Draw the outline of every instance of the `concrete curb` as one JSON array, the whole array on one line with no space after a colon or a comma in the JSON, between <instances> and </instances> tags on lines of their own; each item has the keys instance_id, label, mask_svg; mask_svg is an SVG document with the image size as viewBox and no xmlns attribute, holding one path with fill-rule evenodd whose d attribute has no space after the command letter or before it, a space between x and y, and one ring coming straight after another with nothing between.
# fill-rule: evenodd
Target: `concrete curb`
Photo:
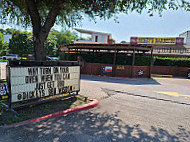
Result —
<instances>
[{"instance_id":1,"label":"concrete curb","mask_svg":"<svg viewBox=\"0 0 190 142\"><path fill-rule=\"evenodd\" d=\"M75 107L62 111L54 113L44 116L28 120L12 124L3 126L5 128L16 127L27 124L31 123L36 122L47 119L60 116L75 112L87 109L92 108L98 105L99 104L98 100L94 99L93 100L93 101L87 104L85 104Z\"/></svg>"}]
</instances>

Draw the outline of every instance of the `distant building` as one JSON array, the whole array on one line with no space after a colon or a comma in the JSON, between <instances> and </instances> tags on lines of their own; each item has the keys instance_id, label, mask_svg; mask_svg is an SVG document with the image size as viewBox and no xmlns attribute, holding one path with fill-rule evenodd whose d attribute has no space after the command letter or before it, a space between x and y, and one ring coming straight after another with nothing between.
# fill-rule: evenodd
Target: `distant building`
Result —
<instances>
[{"instance_id":1,"label":"distant building","mask_svg":"<svg viewBox=\"0 0 190 142\"><path fill-rule=\"evenodd\" d=\"M186 32L180 34L179 37L183 37L184 39L184 44L186 45L190 45L190 31L186 31Z\"/></svg>"},{"instance_id":2,"label":"distant building","mask_svg":"<svg viewBox=\"0 0 190 142\"><path fill-rule=\"evenodd\" d=\"M3 35L3 39L4 43L5 41L9 42L9 39L13 37L12 36L11 34L6 34L8 35Z\"/></svg>"},{"instance_id":3,"label":"distant building","mask_svg":"<svg viewBox=\"0 0 190 142\"><path fill-rule=\"evenodd\" d=\"M76 43L80 43L78 42L83 43L107 43L111 44L115 42L112 38L111 40L111 34L109 33L98 32L86 30L84 29L74 29L80 33L88 34L91 35L90 39L88 40L83 40L73 41Z\"/></svg>"}]
</instances>

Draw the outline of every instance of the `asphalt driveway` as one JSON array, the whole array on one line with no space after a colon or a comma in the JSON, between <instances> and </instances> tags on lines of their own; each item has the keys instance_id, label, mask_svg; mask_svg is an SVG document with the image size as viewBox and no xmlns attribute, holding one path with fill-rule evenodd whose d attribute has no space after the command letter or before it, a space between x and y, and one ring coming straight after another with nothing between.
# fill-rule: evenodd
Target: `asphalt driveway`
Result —
<instances>
[{"instance_id":1,"label":"asphalt driveway","mask_svg":"<svg viewBox=\"0 0 190 142\"><path fill-rule=\"evenodd\" d=\"M190 141L190 80L181 78L163 78L143 79L117 78L89 76L82 76L81 83L81 90L80 94L92 98L98 98L100 105L92 109L54 118L14 128L0 128L0 141L15 141L24 141L28 142L39 141L60 141L73 142L78 141L82 142L89 141L89 142L118 141Z\"/></svg>"}]
</instances>

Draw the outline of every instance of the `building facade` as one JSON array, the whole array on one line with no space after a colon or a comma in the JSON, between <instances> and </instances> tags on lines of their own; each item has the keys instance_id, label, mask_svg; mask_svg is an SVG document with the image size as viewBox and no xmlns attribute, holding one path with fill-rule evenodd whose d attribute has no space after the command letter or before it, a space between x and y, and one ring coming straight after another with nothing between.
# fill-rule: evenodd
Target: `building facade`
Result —
<instances>
[{"instance_id":1,"label":"building facade","mask_svg":"<svg viewBox=\"0 0 190 142\"><path fill-rule=\"evenodd\" d=\"M190 45L190 31L186 31L186 32L180 34L179 37L185 38L184 39L184 44L186 45Z\"/></svg>"},{"instance_id":2,"label":"building facade","mask_svg":"<svg viewBox=\"0 0 190 142\"><path fill-rule=\"evenodd\" d=\"M114 41L115 40L111 39L111 34L109 33L98 32L82 29L74 29L77 31L82 34L86 34L90 35L90 38L87 40L79 40L76 42L86 43L91 43L89 42L96 43L114 43ZM73 41L75 42L77 41Z\"/></svg>"}]
</instances>

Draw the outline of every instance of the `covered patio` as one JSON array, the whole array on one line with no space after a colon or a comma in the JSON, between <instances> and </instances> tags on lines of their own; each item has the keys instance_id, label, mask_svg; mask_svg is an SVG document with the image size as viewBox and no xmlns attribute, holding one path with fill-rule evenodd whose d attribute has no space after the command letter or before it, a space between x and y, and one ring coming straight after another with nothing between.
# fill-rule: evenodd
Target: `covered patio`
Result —
<instances>
[{"instance_id":1,"label":"covered patio","mask_svg":"<svg viewBox=\"0 0 190 142\"><path fill-rule=\"evenodd\" d=\"M138 71L142 71L144 70L145 74L143 77L141 74L141 77L150 78L151 76L152 65L153 47L152 45L137 45L127 44L123 44L117 43L119 44L91 43L74 43L70 44L65 44L60 46L59 48L61 52L67 53L71 53L75 55L75 59L77 60L77 54L95 54L99 53L104 54L113 54L113 60L112 64L91 63L88 63L81 69L82 73L88 74L101 75L116 76L129 77L133 78L134 77L138 77ZM148 66L135 66L135 56L140 54L143 55L148 52L150 53L150 65ZM132 61L131 65L116 65L117 55L118 54L126 54L132 56ZM102 70L105 66L109 66L112 67L112 72L108 74L109 73L103 73ZM91 68L95 68L96 65L97 67L98 68L94 69ZM93 74L92 72L89 71L93 69ZM96 71L95 73L94 71L95 69Z\"/></svg>"}]
</instances>

